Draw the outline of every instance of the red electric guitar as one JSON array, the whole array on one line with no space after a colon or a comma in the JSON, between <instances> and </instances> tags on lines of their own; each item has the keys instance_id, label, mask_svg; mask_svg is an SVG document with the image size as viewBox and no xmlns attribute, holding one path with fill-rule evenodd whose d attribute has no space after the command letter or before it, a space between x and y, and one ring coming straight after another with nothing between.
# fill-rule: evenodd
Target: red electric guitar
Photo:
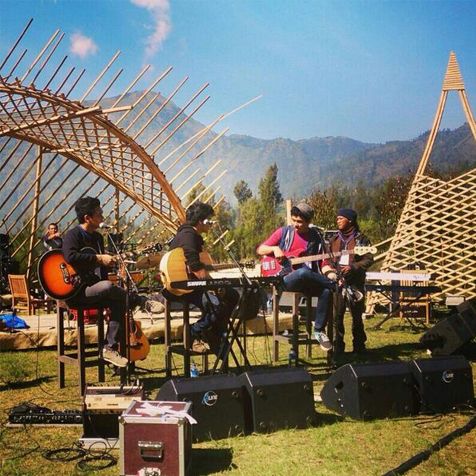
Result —
<instances>
[{"instance_id":1,"label":"red electric guitar","mask_svg":"<svg viewBox=\"0 0 476 476\"><path fill-rule=\"evenodd\" d=\"M331 258L354 254L359 255L363 255L368 253L375 254L377 253L377 248L373 246L357 246L351 251L346 250L338 252L305 256L301 256L306 250L295 250L291 253L289 252L285 252L285 257L279 259L271 256L266 256L261 259L261 275L265 277L276 276L283 276L288 274L293 271L293 265L301 264Z\"/></svg>"}]
</instances>

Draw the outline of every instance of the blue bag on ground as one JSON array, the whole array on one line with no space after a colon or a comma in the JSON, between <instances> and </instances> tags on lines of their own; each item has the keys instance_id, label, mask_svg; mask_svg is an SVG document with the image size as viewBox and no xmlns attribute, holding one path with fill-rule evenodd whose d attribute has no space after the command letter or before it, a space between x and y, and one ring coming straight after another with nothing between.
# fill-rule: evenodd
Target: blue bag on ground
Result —
<instances>
[{"instance_id":1,"label":"blue bag on ground","mask_svg":"<svg viewBox=\"0 0 476 476\"><path fill-rule=\"evenodd\" d=\"M5 322L5 326L10 329L28 329L29 327L25 321L17 316L18 315L10 313L8 314L4 314L0 315L0 319L1 319Z\"/></svg>"}]
</instances>

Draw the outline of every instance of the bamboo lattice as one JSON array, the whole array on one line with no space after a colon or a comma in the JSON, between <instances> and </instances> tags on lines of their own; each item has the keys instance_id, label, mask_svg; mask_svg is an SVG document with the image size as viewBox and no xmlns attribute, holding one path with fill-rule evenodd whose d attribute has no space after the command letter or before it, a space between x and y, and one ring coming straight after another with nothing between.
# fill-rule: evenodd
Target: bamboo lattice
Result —
<instances>
[{"instance_id":1,"label":"bamboo lattice","mask_svg":"<svg viewBox=\"0 0 476 476\"><path fill-rule=\"evenodd\" d=\"M98 196L109 219L130 242L146 244L164 240L164 236L173 232L185 218L184 201L200 183L206 186L208 197L215 197L217 179L207 186L213 172L219 171L219 162L206 170L201 169L199 159L226 131L216 134L210 130L226 116L221 116L204 128L194 125L193 134L184 141L182 128L208 100L210 96L202 97L206 84L193 94L181 108L170 107L172 100L189 78L182 79L167 97L153 90L173 69L168 68L140 93L130 93L150 68L146 66L121 94L112 99L104 99L122 73L122 68L113 75L110 71L119 55L118 51L90 85L82 85L85 70L78 72L75 67L66 68L67 58L55 59L64 34L56 31L30 63L26 63L26 50L18 52L22 40L30 28L31 19L0 65L0 206L0 224L14 244L12 255L18 259L28 242L28 272L32 269L41 250L41 236L48 222L58 222L62 232L74 223L73 203L82 195ZM162 117L159 130L149 127ZM178 146L176 137L182 137Z\"/></svg>"},{"instance_id":2,"label":"bamboo lattice","mask_svg":"<svg viewBox=\"0 0 476 476\"><path fill-rule=\"evenodd\" d=\"M476 245L474 221L476 214L476 168L450 180L445 181L427 176L425 172L442 118L447 96L450 91L457 91L474 139L476 139L476 127L466 94L463 80L455 54L451 52L439 102L430 134L395 233L383 263L382 270L401 269L417 262L433 275L435 284L441 287L443 295L455 295L470 298L476 297L475 271L476 267ZM369 307L378 302L379 297L375 294L369 297Z\"/></svg>"}]
</instances>

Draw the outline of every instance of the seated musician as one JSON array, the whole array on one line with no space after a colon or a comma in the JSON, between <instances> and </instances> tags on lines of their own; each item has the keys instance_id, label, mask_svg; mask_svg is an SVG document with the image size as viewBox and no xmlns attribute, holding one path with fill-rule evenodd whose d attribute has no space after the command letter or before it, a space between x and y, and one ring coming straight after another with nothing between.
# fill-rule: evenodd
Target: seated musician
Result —
<instances>
[{"instance_id":1,"label":"seated musician","mask_svg":"<svg viewBox=\"0 0 476 476\"><path fill-rule=\"evenodd\" d=\"M190 293L179 297L164 289L163 294L168 300L183 301L189 302L199 308L202 312L201 318L191 326L192 349L200 349L194 343L199 344L201 340L208 344L213 353L219 356L223 347L223 336L226 331L229 319L239 299L238 292L231 287L224 287L214 294L203 290L197 289ZM186 212L186 222L180 226L170 245L170 250L177 248L183 249L187 266L191 276L200 279L209 279L210 276L205 264L201 262L199 254L203 251L204 240L201 235L207 233L210 229L212 224L209 219L213 216L214 210L210 205L202 202L196 202L189 207Z\"/></svg>"},{"instance_id":2,"label":"seated musician","mask_svg":"<svg viewBox=\"0 0 476 476\"><path fill-rule=\"evenodd\" d=\"M279 228L257 248L257 253L262 256L271 255L279 259L286 257L294 257L324 253L324 239L316 226L310 226L314 213L312 207L303 202L292 207L291 212L292 225ZM283 287L284 291L299 292L318 297L318 302L315 315L314 326L314 336L323 350L328 351L332 349L332 345L325 331L329 301L332 291L336 289L336 283L324 275L319 262L313 261L304 264L285 276L283 280Z\"/></svg>"},{"instance_id":3,"label":"seated musician","mask_svg":"<svg viewBox=\"0 0 476 476\"><path fill-rule=\"evenodd\" d=\"M90 197L82 197L75 203L75 210L79 224L64 235L63 242L63 251L65 259L76 271L80 275L83 285L79 293L71 299L67 300L67 304L72 306L85 305L108 307L111 313L102 355L103 359L119 367L125 367L129 361L118 352L120 336L123 331L127 302L127 292L122 288L113 284L107 278L107 270L115 264L116 257L104 253L104 241L102 235L96 231L104 219L99 199ZM92 248L89 253L85 248Z\"/></svg>"},{"instance_id":4,"label":"seated musician","mask_svg":"<svg viewBox=\"0 0 476 476\"><path fill-rule=\"evenodd\" d=\"M345 351L344 336L345 332L344 319L345 310L347 305L352 317L353 353L361 353L366 350L365 343L367 339L362 318L365 307L364 288L366 272L373 263L373 256L370 252L361 256L352 254L340 256L335 262L329 261L334 270L328 272L329 277L336 278L336 270L342 283L346 285L342 293L338 293L336 299L337 303L334 319L336 331L334 335L334 348L337 353ZM369 246L370 242L367 237L360 232L357 220L357 214L353 209L343 208L338 210L336 219L338 232L330 241L331 252L338 252L344 250L352 251L355 246ZM348 293L349 287L351 294L353 289L357 289L360 296L356 298Z\"/></svg>"}]
</instances>

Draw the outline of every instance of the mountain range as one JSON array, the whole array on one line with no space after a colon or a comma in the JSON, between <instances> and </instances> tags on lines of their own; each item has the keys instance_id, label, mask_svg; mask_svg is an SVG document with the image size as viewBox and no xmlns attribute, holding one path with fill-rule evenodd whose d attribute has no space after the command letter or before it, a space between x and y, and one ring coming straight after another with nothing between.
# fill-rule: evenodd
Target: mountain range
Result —
<instances>
[{"instance_id":1,"label":"mountain range","mask_svg":"<svg viewBox=\"0 0 476 476\"><path fill-rule=\"evenodd\" d=\"M403 175L415 170L421 158L428 136L428 131L413 139L406 141L390 141L382 144L368 143L345 137L316 137L298 140L279 138L268 140L242 135L222 136L200 159L202 170L208 170L219 158L228 172L220 181L221 191L230 202L234 203L233 189L238 180L245 180L254 193L266 170L275 162L278 167L278 177L283 197L301 197L316 189L323 190L333 183L339 182L346 185L361 183L369 187L377 186L390 176ZM440 130L430 161L432 168L443 172L453 168L459 170L473 168L476 164L476 145L468 125L464 125L454 130ZM132 135L151 119L150 123L139 138L143 144L156 135L180 110L172 101L155 118L151 117L162 102L158 101L141 114L138 106L120 126L125 127L139 115L128 133ZM156 162L192 135L203 129L204 125L192 118L183 125L159 151ZM178 119L160 137L153 145L162 142L173 127L186 116L179 115ZM134 103L140 96L140 92L129 93L124 103ZM109 98L100 102L103 108L110 107L116 98ZM211 132L207 136L207 142L217 136ZM176 172L172 170L165 175L170 179ZM166 170L169 163L165 163L160 169ZM149 98L145 97L143 104L147 103ZM197 152L202 148L196 147Z\"/></svg>"}]
</instances>

